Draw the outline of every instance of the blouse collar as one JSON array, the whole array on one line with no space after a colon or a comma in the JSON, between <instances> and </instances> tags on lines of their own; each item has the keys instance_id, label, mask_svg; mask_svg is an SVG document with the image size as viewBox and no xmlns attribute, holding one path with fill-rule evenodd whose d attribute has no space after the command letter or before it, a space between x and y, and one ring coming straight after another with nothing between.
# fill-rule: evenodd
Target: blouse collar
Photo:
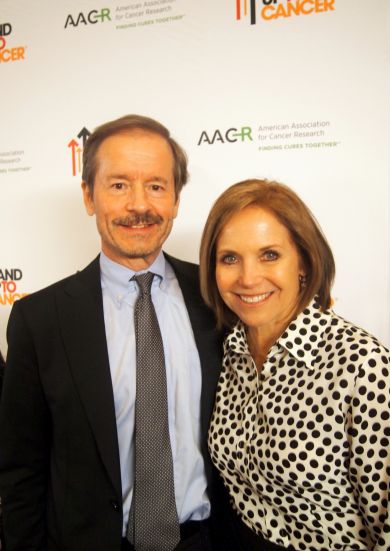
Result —
<instances>
[{"instance_id":1,"label":"blouse collar","mask_svg":"<svg viewBox=\"0 0 390 551\"><path fill-rule=\"evenodd\" d=\"M272 346L267 356L267 361L279 356L286 351L299 361L304 363L308 367L314 367L320 347L324 342L324 334L326 329L331 323L333 312L330 310L322 311L315 298L314 298L305 309L292 320L284 332ZM225 353L229 350L238 354L250 355L245 329L245 326L242 321L238 321L226 338L224 345Z\"/></svg>"}]
</instances>

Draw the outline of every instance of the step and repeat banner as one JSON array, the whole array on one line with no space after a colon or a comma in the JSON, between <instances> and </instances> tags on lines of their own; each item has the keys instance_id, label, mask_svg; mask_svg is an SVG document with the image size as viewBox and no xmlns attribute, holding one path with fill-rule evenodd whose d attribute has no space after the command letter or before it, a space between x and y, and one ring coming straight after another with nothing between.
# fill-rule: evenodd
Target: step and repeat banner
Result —
<instances>
[{"instance_id":1,"label":"step and repeat banner","mask_svg":"<svg viewBox=\"0 0 390 551\"><path fill-rule=\"evenodd\" d=\"M82 149L91 131L99 124L131 112L151 116L164 123L189 154L191 180L182 193L180 211L165 250L186 260L197 261L200 236L210 205L225 188L242 179L254 177L274 179L293 187L315 213L334 251L338 272L333 292L336 311L390 344L390 130L390 0L70 0L61 3L50 0L0 0L0 349L6 353L6 325L13 302L85 266L100 250L94 220L85 214L80 190Z\"/></svg>"}]
</instances>

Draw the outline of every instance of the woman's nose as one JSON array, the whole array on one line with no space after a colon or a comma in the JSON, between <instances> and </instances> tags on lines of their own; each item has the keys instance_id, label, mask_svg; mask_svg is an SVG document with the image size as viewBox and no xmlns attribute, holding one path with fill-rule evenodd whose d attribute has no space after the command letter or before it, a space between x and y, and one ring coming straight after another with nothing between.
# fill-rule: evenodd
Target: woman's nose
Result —
<instances>
[{"instance_id":1,"label":"woman's nose","mask_svg":"<svg viewBox=\"0 0 390 551\"><path fill-rule=\"evenodd\" d=\"M246 287L252 287L258 284L263 277L261 269L258 263L248 262L243 262L240 273L240 284Z\"/></svg>"}]
</instances>

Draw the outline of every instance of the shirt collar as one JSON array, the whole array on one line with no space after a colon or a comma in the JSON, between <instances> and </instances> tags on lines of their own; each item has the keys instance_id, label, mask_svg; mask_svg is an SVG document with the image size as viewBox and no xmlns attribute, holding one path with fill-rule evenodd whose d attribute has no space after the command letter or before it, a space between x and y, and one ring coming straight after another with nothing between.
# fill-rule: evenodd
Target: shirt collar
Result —
<instances>
[{"instance_id":1,"label":"shirt collar","mask_svg":"<svg viewBox=\"0 0 390 551\"><path fill-rule=\"evenodd\" d=\"M270 349L267 359L268 360L275 356L280 354L282 350L286 351L308 367L313 367L319 351L319 347L326 329L330 325L332 318L332 310L322 311L314 298L309 304L296 318L291 321L289 325L281 336ZM239 320L225 340L225 353L229 349L236 353L241 354L250 355L246 335L244 324Z\"/></svg>"},{"instance_id":2,"label":"shirt collar","mask_svg":"<svg viewBox=\"0 0 390 551\"><path fill-rule=\"evenodd\" d=\"M121 304L128 294L137 291L137 286L132 279L134 275L138 275L147 272L152 272L158 276L158 283L154 280L153 285L157 284L163 287L166 269L166 260L161 250L156 259L147 269L137 272L109 259L102 251L100 257L101 284L102 290L108 292L117 303Z\"/></svg>"},{"instance_id":3,"label":"shirt collar","mask_svg":"<svg viewBox=\"0 0 390 551\"><path fill-rule=\"evenodd\" d=\"M326 328L331 324L333 312L329 310L322 311L315 297L304 310L293 320L290 323L286 330L276 342L285 349L298 360L303 362L308 367L313 367L315 363Z\"/></svg>"}]
</instances>

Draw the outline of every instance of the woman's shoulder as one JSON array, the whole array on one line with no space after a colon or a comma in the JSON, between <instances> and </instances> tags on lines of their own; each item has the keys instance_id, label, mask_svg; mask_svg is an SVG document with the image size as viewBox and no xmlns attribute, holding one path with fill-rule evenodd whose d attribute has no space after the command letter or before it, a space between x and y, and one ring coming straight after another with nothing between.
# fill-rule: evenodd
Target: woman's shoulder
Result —
<instances>
[{"instance_id":1,"label":"woman's shoulder","mask_svg":"<svg viewBox=\"0 0 390 551\"><path fill-rule=\"evenodd\" d=\"M289 339L289 350L297 347L296 342L302 341L301 348L301 356L311 365L338 365L340 369L351 369L355 372L369 361L374 364L390 365L390 353L388 349L379 339L363 328L341 316L332 309L323 310L314 299L301 313L281 338L285 340Z\"/></svg>"},{"instance_id":2,"label":"woman's shoulder","mask_svg":"<svg viewBox=\"0 0 390 551\"><path fill-rule=\"evenodd\" d=\"M331 312L330 322L323 335L321 356L325 356L328 360L330 359L339 370L341 377L348 373L355 378L355 385L362 385L366 388L371 385L370 381L375 381L379 378L384 381L387 388L390 388L390 351L380 340L364 329L333 312Z\"/></svg>"},{"instance_id":3,"label":"woman's shoulder","mask_svg":"<svg viewBox=\"0 0 390 551\"><path fill-rule=\"evenodd\" d=\"M334 338L347 344L353 348L365 348L366 350L381 351L389 355L390 353L389 349L376 337L367 330L348 320L333 311L330 311L331 316L328 328L328 332L333 334Z\"/></svg>"}]
</instances>

